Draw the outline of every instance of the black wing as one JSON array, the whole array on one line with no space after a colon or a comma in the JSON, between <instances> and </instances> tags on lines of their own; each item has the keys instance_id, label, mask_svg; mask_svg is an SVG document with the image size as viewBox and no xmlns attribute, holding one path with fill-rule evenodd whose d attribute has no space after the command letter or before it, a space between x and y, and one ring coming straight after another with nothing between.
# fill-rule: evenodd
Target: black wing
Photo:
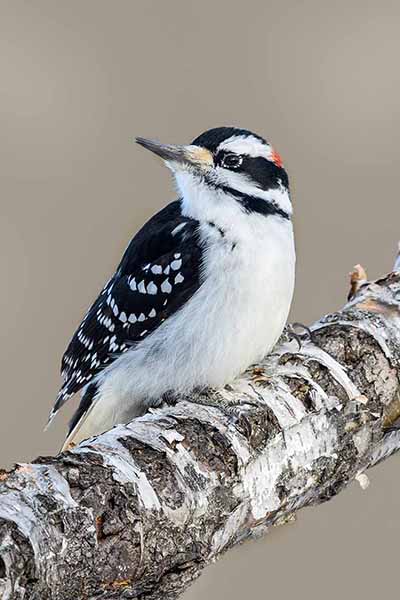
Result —
<instances>
[{"instance_id":1,"label":"black wing","mask_svg":"<svg viewBox=\"0 0 400 600\"><path fill-rule=\"evenodd\" d=\"M113 278L109 281L87 313L69 345L62 359L62 375L65 381L59 393L51 417L62 406L67 399L90 382L92 378L133 345L139 342L182 306L200 286L201 247L198 234L198 222L181 215L180 201L175 201L152 218L131 241Z\"/></svg>"}]
</instances>

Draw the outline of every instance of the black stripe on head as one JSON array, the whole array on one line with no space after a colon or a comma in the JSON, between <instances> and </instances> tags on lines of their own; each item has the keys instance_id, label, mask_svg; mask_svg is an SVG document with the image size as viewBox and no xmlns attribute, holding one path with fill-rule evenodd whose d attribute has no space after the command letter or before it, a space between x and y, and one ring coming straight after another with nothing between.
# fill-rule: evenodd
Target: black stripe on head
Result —
<instances>
[{"instance_id":1,"label":"black stripe on head","mask_svg":"<svg viewBox=\"0 0 400 600\"><path fill-rule=\"evenodd\" d=\"M265 144L267 144L266 140L260 136L248 130L232 127L217 127L209 130L203 133L194 140L193 140L192 144L206 148L214 153L220 144L233 136L246 136L244 137L252 136L258 139Z\"/></svg>"},{"instance_id":2,"label":"black stripe on head","mask_svg":"<svg viewBox=\"0 0 400 600\"><path fill-rule=\"evenodd\" d=\"M247 213L257 213L266 216L275 215L287 220L291 219L290 215L282 209L273 201L245 194L227 186L218 186L222 191L233 196Z\"/></svg>"}]
</instances>

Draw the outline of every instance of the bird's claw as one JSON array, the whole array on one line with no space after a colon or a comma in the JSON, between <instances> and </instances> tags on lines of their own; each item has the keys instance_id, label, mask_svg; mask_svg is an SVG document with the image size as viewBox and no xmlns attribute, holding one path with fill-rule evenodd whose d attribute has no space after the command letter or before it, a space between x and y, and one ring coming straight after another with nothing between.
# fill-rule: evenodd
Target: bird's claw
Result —
<instances>
[{"instance_id":1,"label":"bird's claw","mask_svg":"<svg viewBox=\"0 0 400 600\"><path fill-rule=\"evenodd\" d=\"M315 340L313 337L313 333L311 329L307 326L303 325L304 324L297 322L288 325L287 330L288 335L290 340L295 339L298 344L300 351L302 347L302 342L307 339L309 341L313 341L315 344ZM297 329L303 330L300 332L295 330Z\"/></svg>"},{"instance_id":2,"label":"bird's claw","mask_svg":"<svg viewBox=\"0 0 400 600\"><path fill-rule=\"evenodd\" d=\"M166 391L162 396L162 403L164 403L168 406L174 406L178 403L179 399L179 396L172 391Z\"/></svg>"}]
</instances>

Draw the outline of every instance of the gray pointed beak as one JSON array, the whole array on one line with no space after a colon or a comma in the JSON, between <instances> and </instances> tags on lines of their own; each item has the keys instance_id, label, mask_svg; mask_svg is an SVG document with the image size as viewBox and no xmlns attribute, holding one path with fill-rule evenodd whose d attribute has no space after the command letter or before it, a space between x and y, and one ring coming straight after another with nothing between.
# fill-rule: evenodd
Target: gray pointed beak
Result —
<instances>
[{"instance_id":1,"label":"gray pointed beak","mask_svg":"<svg viewBox=\"0 0 400 600\"><path fill-rule=\"evenodd\" d=\"M192 167L202 170L211 168L214 164L213 155L209 150L195 145L177 145L163 144L157 141L146 139L138 136L135 141L140 145L162 158L173 171Z\"/></svg>"}]
</instances>

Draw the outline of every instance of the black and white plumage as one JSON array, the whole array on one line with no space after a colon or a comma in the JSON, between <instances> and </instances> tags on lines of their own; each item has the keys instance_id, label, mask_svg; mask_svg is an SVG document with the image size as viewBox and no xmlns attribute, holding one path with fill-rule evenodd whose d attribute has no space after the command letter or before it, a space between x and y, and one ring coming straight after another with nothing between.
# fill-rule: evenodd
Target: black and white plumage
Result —
<instances>
[{"instance_id":1,"label":"black and white plumage","mask_svg":"<svg viewBox=\"0 0 400 600\"><path fill-rule=\"evenodd\" d=\"M106 285L86 315L64 354L62 362L62 372L65 382L59 393L55 410L123 352L128 350L156 328L170 315L174 313L199 288L199 270L201 251L198 236L198 222L181 216L179 200L169 205L152 218L142 230L133 238L115 274Z\"/></svg>"},{"instance_id":2,"label":"black and white plumage","mask_svg":"<svg viewBox=\"0 0 400 600\"><path fill-rule=\"evenodd\" d=\"M279 156L264 139L246 130L231 128L218 128L204 133L189 146L170 146L139 138L138 142L160 156L172 170L182 198L170 204L149 220L131 241L116 272L87 313L65 352L62 363L64 381L51 416L76 392L82 391L81 403L72 420L66 445L105 430L116 423L127 422L170 393L186 393L195 388L224 385L271 349L279 336L286 320L293 292L295 256L287 175Z\"/></svg>"}]
</instances>

